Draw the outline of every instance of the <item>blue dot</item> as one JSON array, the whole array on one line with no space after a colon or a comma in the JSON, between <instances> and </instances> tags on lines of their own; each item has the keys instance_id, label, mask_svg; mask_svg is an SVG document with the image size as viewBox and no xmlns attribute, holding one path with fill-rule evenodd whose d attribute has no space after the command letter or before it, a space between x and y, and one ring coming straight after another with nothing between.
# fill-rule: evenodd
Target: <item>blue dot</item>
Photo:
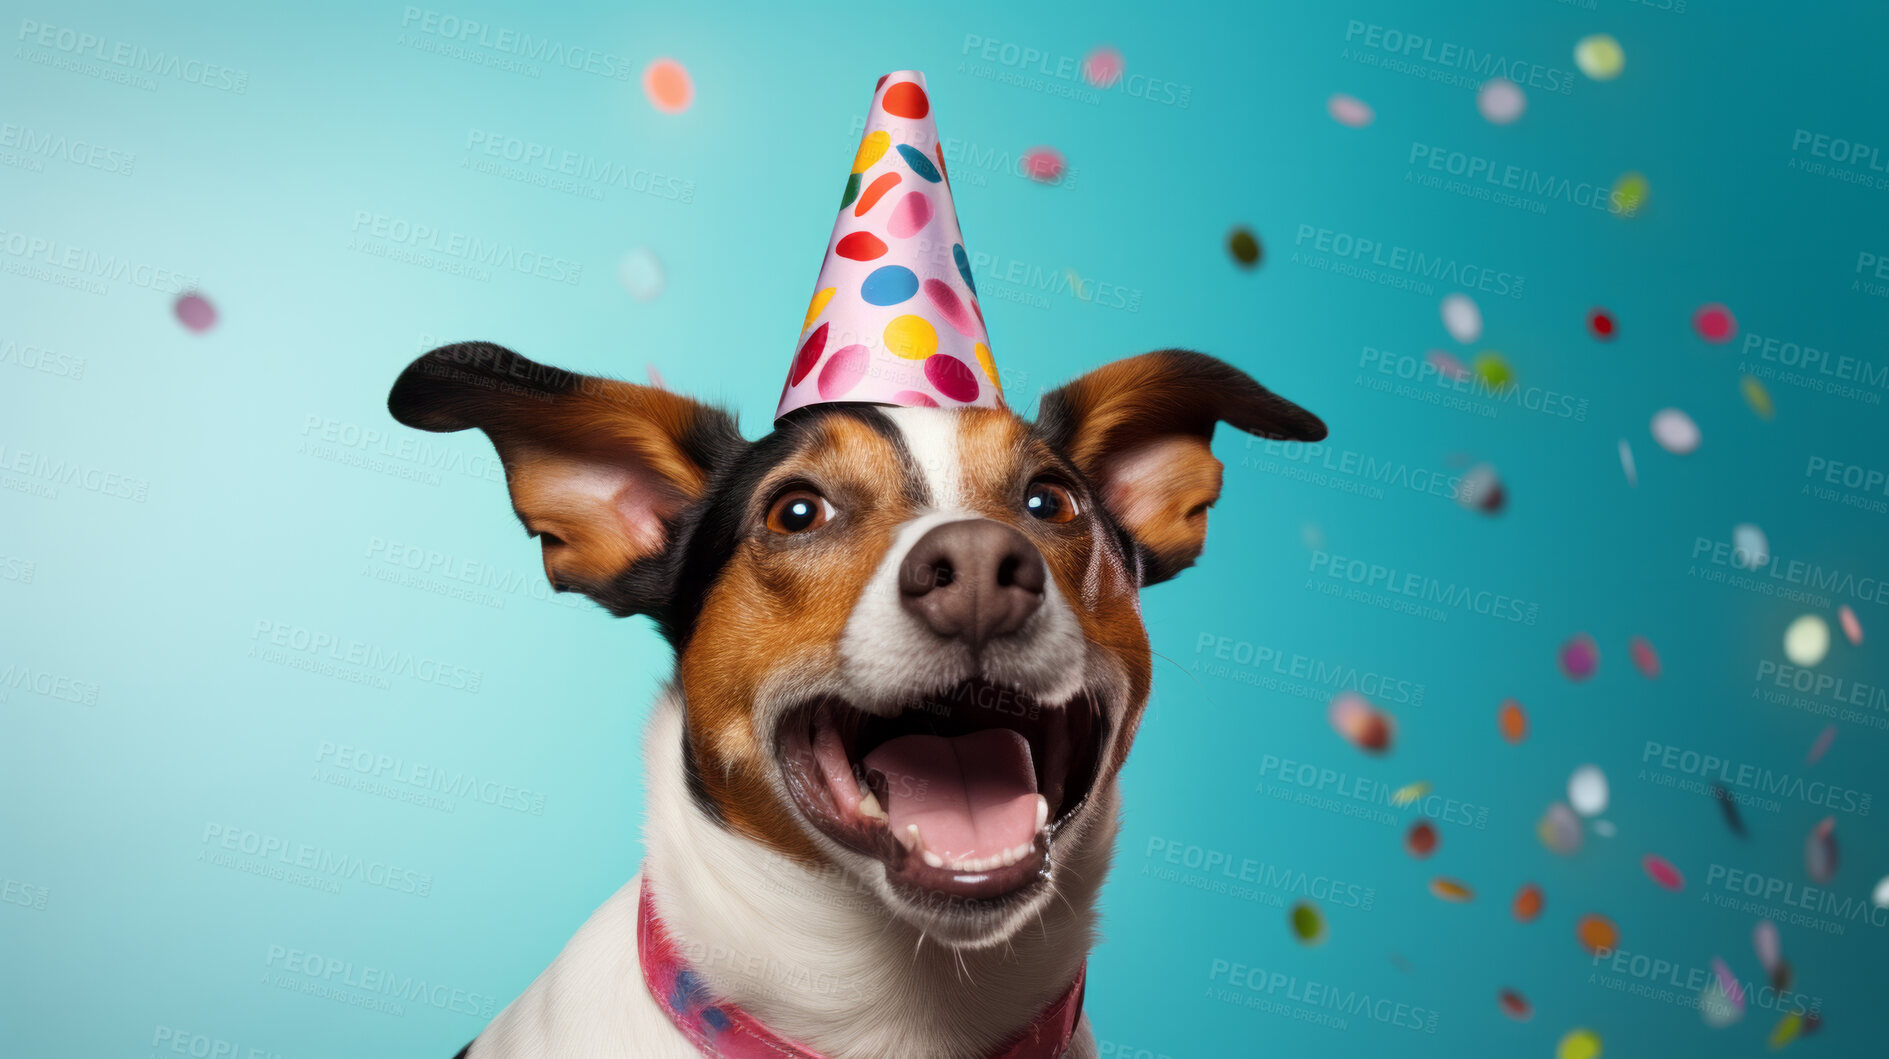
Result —
<instances>
[{"instance_id":1,"label":"blue dot","mask_svg":"<svg viewBox=\"0 0 1889 1059\"><path fill-rule=\"evenodd\" d=\"M919 288L919 281L913 272L904 266L888 265L875 270L862 282L860 290L861 296L867 303L877 306L888 306L900 304L913 296Z\"/></svg>"},{"instance_id":2,"label":"blue dot","mask_svg":"<svg viewBox=\"0 0 1889 1059\"><path fill-rule=\"evenodd\" d=\"M960 244L953 244L953 255L958 271L968 287L975 296L977 292L965 248Z\"/></svg>"},{"instance_id":3,"label":"blue dot","mask_svg":"<svg viewBox=\"0 0 1889 1059\"><path fill-rule=\"evenodd\" d=\"M711 1029L718 1033L726 1031L732 1023L728 1016L718 1007L711 1006L702 1011L701 1016Z\"/></svg>"},{"instance_id":4,"label":"blue dot","mask_svg":"<svg viewBox=\"0 0 1889 1059\"><path fill-rule=\"evenodd\" d=\"M915 174L929 182L936 183L941 180L941 176L931 161L920 151L908 145L900 144L897 149L907 164Z\"/></svg>"}]
</instances>

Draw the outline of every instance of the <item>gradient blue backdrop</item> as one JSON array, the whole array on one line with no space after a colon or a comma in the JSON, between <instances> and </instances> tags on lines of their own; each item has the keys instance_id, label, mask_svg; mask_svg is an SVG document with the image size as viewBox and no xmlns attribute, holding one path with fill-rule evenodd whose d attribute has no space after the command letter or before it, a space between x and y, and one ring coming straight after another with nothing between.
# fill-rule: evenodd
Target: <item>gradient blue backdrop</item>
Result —
<instances>
[{"instance_id":1,"label":"gradient blue backdrop","mask_svg":"<svg viewBox=\"0 0 1889 1059\"><path fill-rule=\"evenodd\" d=\"M1817 496L1811 460L1889 469L1880 378L1848 397L1768 378L1777 417L1761 421L1740 396L1740 372L1779 367L1743 345L1754 334L1883 364L1888 300L1858 255L1889 253L1884 161L1865 154L1837 181L1800 133L1889 146L1877 73L1889 18L1862 3L1818 11L1718 2L1230 5L1200 12L1153 4L865 6L501 5L166 8L9 0L0 82L0 686L0 1041L9 1056L163 1055L225 1041L240 1055L450 1055L528 982L640 859L640 726L670 659L648 625L548 596L479 435L419 436L387 418L385 390L410 357L445 340L486 338L568 368L638 379L654 364L673 388L737 408L751 435L768 424L875 77L909 67L929 76L989 322L1013 403L1111 358L1176 344L1220 354L1328 420L1322 451L1215 439L1228 476L1202 564L1144 598L1162 668L1125 783L1127 814L1087 1005L1107 1055L1548 1055L1567 1029L1590 1026L1613 1057L1761 1053L1777 1006L1711 1031L1672 982L1588 957L1573 938L1580 914L1610 915L1627 950L1696 971L1717 955L1755 983L1751 911L1717 906L1732 870L1804 886L1803 836L1830 810L1797 795L1745 810L1743 839L1647 743L1868 794L1883 783L1886 606L1863 580L1889 575L1881 487ZM1792 1049L1881 1054L1887 912L1783 924L1784 949L1826 1025ZM1486 270L1520 296L1476 291L1487 333L1463 348L1441 328L1437 302L1461 283L1389 285L1319 266L1319 240L1342 235ZM1445 606L1442 622L1341 596L1321 552L1520 601L1532 624ZM1848 602L1873 639L1835 643L1818 672L1850 683L1792 707L1758 697L1790 619ZM1805 600L1713 582L1741 572L1693 554L1743 521L1764 526L1774 555L1850 578ZM1530 394L1568 395L1580 415L1552 411L1380 373L1432 350L1500 350ZM1585 761L1612 778L1614 835L1561 858L1535 840L1534 822ZM1389 757L1366 758L1333 735L1324 702L1352 671L1388 681L1400 739ZM514 140L619 166L657 194L578 177L565 189L483 171L478 145ZM1571 188L1518 206L1423 185L1428 151L1528 169ZM1834 816L1843 859L1830 891L1860 903L1889 865L1885 827L1852 801ZM565 281L503 268L453 275L450 255L386 236L419 225L543 256ZM1465 47L1536 80L1522 121L1498 128L1478 116ZM1443 842L1429 862L1410 860L1377 790L1431 781ZM349 753L478 778L483 798L361 788ZM448 16L599 53L587 71L450 38ZM1495 465L1510 503L1491 519L1422 487ZM687 64L697 95L681 116L650 107L639 75L661 55ZM1598 30L1622 41L1627 71L1608 84L1575 73L1573 42ZM1423 1012L1319 1024L1307 985ZM1652 195L1631 219L1569 201L1637 169ZM1660 451L1646 424L1664 406L1686 408L1705 437L1690 457ZM370 972L447 988L376 1011L344 983ZM667 290L638 302L617 281L618 260L638 246L661 259ZM1123 50L1130 80L1097 93L1070 66L1100 43ZM1584 630L1601 645L1599 675L1576 685L1557 672L1557 645ZM1299 887L1319 892L1330 936L1306 948L1285 927ZM1717 300L1737 313L1739 339L1709 346L1689 326L1694 307ZM1803 765L1827 705L1868 685L1821 763ZM1059 187L1022 178L1014 159L1037 144L1063 151L1071 170ZM193 335L171 313L186 285L215 302L218 325ZM1525 702L1534 730L1519 748L1496 736L1497 703ZM1375 123L1347 129L1325 113L1334 91L1372 103ZM1507 902L1524 879L1546 889L1543 918L1517 926ZM1237 268L1223 242L1242 223L1266 246L1259 269ZM1655 888L1638 864L1655 851L1686 872L1683 893ZM1630 635L1657 646L1664 673L1649 681L1627 662ZM276 842L354 876L280 871ZM1591 305L1617 313L1620 338L1598 344L1582 326ZM1473 903L1442 904L1426 888L1439 873L1475 887ZM1532 1022L1506 1019L1494 998L1506 986L1534 1002ZM1637 488L1621 473L1620 438L1638 459Z\"/></svg>"}]
</instances>

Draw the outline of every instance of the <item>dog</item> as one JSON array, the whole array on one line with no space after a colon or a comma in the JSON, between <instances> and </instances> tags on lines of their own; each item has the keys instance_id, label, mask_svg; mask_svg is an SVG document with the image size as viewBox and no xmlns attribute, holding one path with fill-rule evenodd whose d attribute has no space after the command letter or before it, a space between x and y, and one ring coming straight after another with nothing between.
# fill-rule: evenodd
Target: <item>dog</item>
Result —
<instances>
[{"instance_id":1,"label":"dog","mask_svg":"<svg viewBox=\"0 0 1889 1059\"><path fill-rule=\"evenodd\" d=\"M1118 778L1150 694L1152 660L1137 593L1188 568L1202 551L1222 472L1209 446L1217 422L1269 439L1324 439L1324 422L1227 363L1197 352L1167 349L1110 363L1042 396L1034 423L1005 408L933 408L833 402L796 409L751 443L728 414L667 390L552 369L497 345L473 341L432 350L408 366L391 389L389 410L400 423L436 433L481 428L500 453L515 514L542 544L544 571L555 589L585 594L616 616L648 615L675 651L675 675L654 705L644 748L648 802L643 870L587 921L550 966L460 1054L476 1059L810 1055L838 1059L1094 1056L1097 1048L1081 1008L1085 965L1118 823Z\"/></svg>"}]
</instances>

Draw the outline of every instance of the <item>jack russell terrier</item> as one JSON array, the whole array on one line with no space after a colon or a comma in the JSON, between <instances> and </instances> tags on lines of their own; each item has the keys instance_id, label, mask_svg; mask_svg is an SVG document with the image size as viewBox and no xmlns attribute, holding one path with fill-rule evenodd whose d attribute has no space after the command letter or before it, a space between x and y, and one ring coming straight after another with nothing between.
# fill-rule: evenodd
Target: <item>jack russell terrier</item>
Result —
<instances>
[{"instance_id":1,"label":"jack russell terrier","mask_svg":"<svg viewBox=\"0 0 1889 1059\"><path fill-rule=\"evenodd\" d=\"M1096 1055L1082 1010L1086 960L1118 821L1118 778L1149 696L1152 664L1137 592L1176 575L1200 555L1222 471L1209 446L1218 422L1270 439L1322 440L1325 424L1230 365L1200 353L1169 349L1111 363L1043 396L1033 423L1003 405L921 75L904 70L881 79L772 433L749 443L728 414L663 389L551 369L489 342L453 344L421 356L394 383L388 406L400 423L433 432L481 428L499 450L514 511L541 546L551 584L587 595L618 616L650 615L676 654L675 676L654 706L645 747L648 814L643 869L587 921L552 964L461 1053L471 1059L582 1057L769 1059L1047 1059Z\"/></svg>"}]
</instances>

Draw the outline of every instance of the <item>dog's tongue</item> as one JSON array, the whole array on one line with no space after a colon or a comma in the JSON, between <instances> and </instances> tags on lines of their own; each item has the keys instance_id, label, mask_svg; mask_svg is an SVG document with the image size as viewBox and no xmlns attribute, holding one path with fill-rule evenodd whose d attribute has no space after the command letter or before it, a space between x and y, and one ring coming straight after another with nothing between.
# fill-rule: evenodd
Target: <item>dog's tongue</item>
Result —
<instances>
[{"instance_id":1,"label":"dog's tongue","mask_svg":"<svg viewBox=\"0 0 1889 1059\"><path fill-rule=\"evenodd\" d=\"M864 756L864 765L885 775L885 809L893 835L906 836L908 825L917 824L924 848L950 862L987 860L1032 842L1038 825L1036 780L1028 741L1019 733L1006 729L988 729L960 736L910 735L893 738Z\"/></svg>"}]
</instances>

